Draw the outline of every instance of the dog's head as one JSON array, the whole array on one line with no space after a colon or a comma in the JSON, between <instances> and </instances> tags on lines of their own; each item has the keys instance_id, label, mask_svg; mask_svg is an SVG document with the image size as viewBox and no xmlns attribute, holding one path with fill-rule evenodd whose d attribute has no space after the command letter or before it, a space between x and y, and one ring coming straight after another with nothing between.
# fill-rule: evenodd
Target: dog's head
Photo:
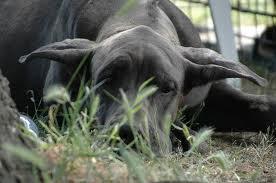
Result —
<instances>
[{"instance_id":1,"label":"dog's head","mask_svg":"<svg viewBox=\"0 0 276 183\"><path fill-rule=\"evenodd\" d=\"M142 107L134 116L135 125L142 133L146 129L141 121L146 117L149 123L149 130L151 145L156 145L157 138L166 138L164 132L165 125L164 120L165 116L169 115L174 119L178 109L186 105L192 106L202 102L208 93L211 83L226 78L245 78L259 85L265 85L266 81L240 63L227 61L219 54L211 50L204 48L189 48L173 44L167 40L150 28L145 26L139 26L112 36L98 43L82 39L77 39L67 40L50 44L20 58L20 62L24 62L34 58L44 58L61 63L73 68L77 66L85 55L90 54L91 60L87 66L90 71L90 77L95 85L101 83L97 89L101 99L100 111L98 116L102 124L109 125L116 122L123 111L122 107L110 95L120 99L123 92L131 102L134 100L141 85L150 78L154 78L151 83L159 89L144 101ZM123 137L130 138L131 134L130 129L127 125L122 128ZM156 151L160 151L160 147L155 147ZM166 148L170 149L169 143Z\"/></svg>"}]
</instances>

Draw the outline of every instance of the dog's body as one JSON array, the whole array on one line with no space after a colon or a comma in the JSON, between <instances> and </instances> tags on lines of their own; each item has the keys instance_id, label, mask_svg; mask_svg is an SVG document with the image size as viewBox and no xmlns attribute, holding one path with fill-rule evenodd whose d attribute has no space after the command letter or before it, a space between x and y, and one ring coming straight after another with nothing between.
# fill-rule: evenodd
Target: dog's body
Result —
<instances>
[{"instance_id":1,"label":"dog's body","mask_svg":"<svg viewBox=\"0 0 276 183\"><path fill-rule=\"evenodd\" d=\"M255 41L253 49L252 57L256 64L262 65L272 72L276 72L276 29L276 25L268 27L262 32L262 33L260 37L255 39Z\"/></svg>"},{"instance_id":2,"label":"dog's body","mask_svg":"<svg viewBox=\"0 0 276 183\"><path fill-rule=\"evenodd\" d=\"M147 112L150 123L156 128L149 128L162 136L164 128L163 119L166 114L175 117L177 110L187 105L191 109L196 108L205 101L205 106L197 121L202 125L208 125L222 131L237 130L260 131L276 123L276 100L266 96L259 96L246 94L227 85L222 79L229 78L245 78L259 85L265 85L266 81L243 65L227 61L216 52L203 48L198 33L188 18L168 0L140 0L128 1L124 0L78 1L66 1L58 2L50 0L46 6L50 6L51 15L43 11L40 15L33 15L30 11L31 7L41 8L35 2L34 3L24 9L19 10L32 17L27 23L30 30L17 28L6 30L0 27L0 32L7 35L9 39L0 39L0 48L7 51L0 54L0 66L10 81L13 96L18 106L22 111L27 104L24 100L26 90L34 90L38 97L42 97L42 90L56 84L66 85L76 67L85 55L91 54L91 60L89 64L90 78L94 80L96 84L105 82L98 90L101 100L99 118L103 124L115 123L114 116L120 114L121 110L116 103L104 94L104 90L115 96L120 97L119 89L123 89L129 99L133 99L140 85L149 78L154 77L153 84L157 85L159 90L145 102L143 110ZM12 11L7 8L17 2L3 1L0 5L1 9L7 6L5 11ZM26 56L20 58L20 62L35 60L20 65L15 62L19 57L37 48L39 49ZM139 112L136 117L137 127L141 128L139 121L141 116ZM46 61L42 62L41 59L53 60L50 64ZM16 67L17 73L9 72ZM39 48L46 43L53 43L46 46ZM72 38L70 40L61 41L66 38ZM7 18L1 15L0 20ZM34 35L29 35L30 31Z\"/></svg>"}]
</instances>

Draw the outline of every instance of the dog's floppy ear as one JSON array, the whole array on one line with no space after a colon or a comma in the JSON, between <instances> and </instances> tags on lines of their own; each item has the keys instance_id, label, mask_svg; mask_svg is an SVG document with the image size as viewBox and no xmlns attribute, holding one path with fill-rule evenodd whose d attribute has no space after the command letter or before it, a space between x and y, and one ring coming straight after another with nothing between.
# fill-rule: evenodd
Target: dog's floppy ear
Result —
<instances>
[{"instance_id":1,"label":"dog's floppy ear","mask_svg":"<svg viewBox=\"0 0 276 183\"><path fill-rule=\"evenodd\" d=\"M89 40L83 39L66 39L66 40L49 44L38 49L27 55L20 57L19 62L21 63L32 60L32 59L37 58L42 58L51 60L59 62L64 64L71 65L79 64L83 57L91 53L96 49L97 45L95 42Z\"/></svg>"},{"instance_id":2,"label":"dog's floppy ear","mask_svg":"<svg viewBox=\"0 0 276 183\"><path fill-rule=\"evenodd\" d=\"M244 65L240 63L236 62L229 61L225 59L218 53L212 50L205 48L180 47L179 47L180 52L183 57L183 59L185 66L185 89L188 90L192 89L194 87L203 85L213 81L229 78L243 78L247 79L256 84L260 86L264 86L268 83L265 79L259 76Z\"/></svg>"}]
</instances>

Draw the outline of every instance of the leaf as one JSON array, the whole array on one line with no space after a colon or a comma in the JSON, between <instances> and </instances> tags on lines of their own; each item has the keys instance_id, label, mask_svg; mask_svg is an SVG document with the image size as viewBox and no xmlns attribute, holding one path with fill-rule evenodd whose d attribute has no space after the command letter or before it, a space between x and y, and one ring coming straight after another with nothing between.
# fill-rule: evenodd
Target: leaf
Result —
<instances>
[{"instance_id":1,"label":"leaf","mask_svg":"<svg viewBox=\"0 0 276 183\"><path fill-rule=\"evenodd\" d=\"M120 104L121 104L121 101L114 96L106 90L103 90L103 91L105 94L116 102Z\"/></svg>"},{"instance_id":2,"label":"leaf","mask_svg":"<svg viewBox=\"0 0 276 183\"><path fill-rule=\"evenodd\" d=\"M209 139L210 139L211 135L213 134L213 130L211 129L205 129L203 130L202 130L196 134L196 136L194 137L192 145L190 149L187 153L189 154L194 151L194 150L198 148L198 146L204 142L205 141Z\"/></svg>"},{"instance_id":3,"label":"leaf","mask_svg":"<svg viewBox=\"0 0 276 183\"><path fill-rule=\"evenodd\" d=\"M208 159L214 159L219 165L223 170L227 170L231 165L230 161L228 159L224 153L224 152L221 151L215 154L210 156Z\"/></svg>"},{"instance_id":4,"label":"leaf","mask_svg":"<svg viewBox=\"0 0 276 183\"><path fill-rule=\"evenodd\" d=\"M193 143L193 136L190 134L189 129L187 126L188 125L183 124L183 126L182 130L185 137L190 144L191 146Z\"/></svg>"},{"instance_id":5,"label":"leaf","mask_svg":"<svg viewBox=\"0 0 276 183\"><path fill-rule=\"evenodd\" d=\"M150 87L145 88L139 92L136 99L134 103L134 107L135 106L140 103L145 99L152 95L153 94L158 90L158 88L154 86L150 86Z\"/></svg>"},{"instance_id":6,"label":"leaf","mask_svg":"<svg viewBox=\"0 0 276 183\"><path fill-rule=\"evenodd\" d=\"M43 99L44 99L45 102L49 102L54 101L60 104L64 104L71 101L70 96L66 88L60 85L56 85L51 87L46 91L46 94Z\"/></svg>"},{"instance_id":7,"label":"leaf","mask_svg":"<svg viewBox=\"0 0 276 183\"><path fill-rule=\"evenodd\" d=\"M143 83L139 88L138 91L139 92L143 90L154 78L155 77L151 77L151 78L147 80L144 82Z\"/></svg>"},{"instance_id":8,"label":"leaf","mask_svg":"<svg viewBox=\"0 0 276 183\"><path fill-rule=\"evenodd\" d=\"M95 118L96 113L98 110L100 102L100 99L98 95L94 97L90 108L89 117L90 122L92 122L93 118Z\"/></svg>"},{"instance_id":9,"label":"leaf","mask_svg":"<svg viewBox=\"0 0 276 183\"><path fill-rule=\"evenodd\" d=\"M90 55L90 53L88 54L86 54L83 58L75 71L70 79L70 80L67 85L66 87L67 91L71 86L73 83L73 82L76 78L81 69L84 65L88 59Z\"/></svg>"}]
</instances>

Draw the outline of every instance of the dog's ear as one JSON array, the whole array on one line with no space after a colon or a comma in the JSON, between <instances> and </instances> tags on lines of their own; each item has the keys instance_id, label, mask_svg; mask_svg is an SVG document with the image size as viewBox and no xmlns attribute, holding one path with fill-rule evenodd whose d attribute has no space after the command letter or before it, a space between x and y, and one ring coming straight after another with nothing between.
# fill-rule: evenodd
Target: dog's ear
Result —
<instances>
[{"instance_id":1,"label":"dog's ear","mask_svg":"<svg viewBox=\"0 0 276 183\"><path fill-rule=\"evenodd\" d=\"M19 62L21 63L32 60L32 59L37 58L42 58L47 59L69 65L72 65L79 64L83 57L91 53L93 53L97 46L95 42L84 39L66 39L66 40L49 44L38 49L27 55L20 57Z\"/></svg>"},{"instance_id":2,"label":"dog's ear","mask_svg":"<svg viewBox=\"0 0 276 183\"><path fill-rule=\"evenodd\" d=\"M268 83L265 79L259 76L244 65L240 63L236 62L229 61L225 59L218 53L212 50L205 48L179 47L180 52L183 57L183 62L185 65L185 90L189 90L195 87L207 84L207 83L223 79L230 78L243 78L247 79L256 84L260 86L264 86Z\"/></svg>"}]
</instances>

